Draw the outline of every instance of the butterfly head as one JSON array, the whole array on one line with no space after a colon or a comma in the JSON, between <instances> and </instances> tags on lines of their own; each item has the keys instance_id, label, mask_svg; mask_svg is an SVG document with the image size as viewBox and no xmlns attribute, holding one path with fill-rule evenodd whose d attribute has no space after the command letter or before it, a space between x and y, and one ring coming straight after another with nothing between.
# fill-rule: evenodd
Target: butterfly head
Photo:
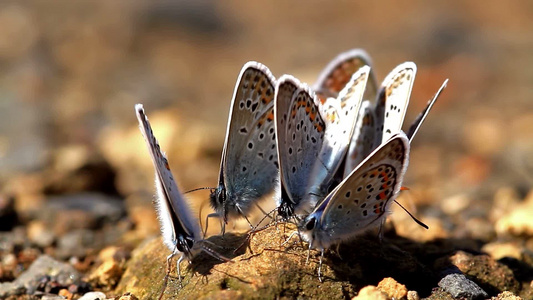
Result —
<instances>
[{"instance_id":1,"label":"butterfly head","mask_svg":"<svg viewBox=\"0 0 533 300\"><path fill-rule=\"evenodd\" d=\"M293 216L294 214L295 208L293 203L289 201L282 201L279 207L278 208L278 214L285 220Z\"/></svg>"},{"instance_id":2,"label":"butterfly head","mask_svg":"<svg viewBox=\"0 0 533 300\"><path fill-rule=\"evenodd\" d=\"M224 186L225 185L219 185L217 188L212 190L210 196L210 202L211 206L219 215L223 217L224 223L227 223L227 214L228 212L226 206L226 190Z\"/></svg>"},{"instance_id":3,"label":"butterfly head","mask_svg":"<svg viewBox=\"0 0 533 300\"><path fill-rule=\"evenodd\" d=\"M316 240L317 228L319 225L319 215L313 213L303 219L299 224L298 228L300 233L301 233L302 238L310 244L311 248L316 248L315 242Z\"/></svg>"}]
</instances>

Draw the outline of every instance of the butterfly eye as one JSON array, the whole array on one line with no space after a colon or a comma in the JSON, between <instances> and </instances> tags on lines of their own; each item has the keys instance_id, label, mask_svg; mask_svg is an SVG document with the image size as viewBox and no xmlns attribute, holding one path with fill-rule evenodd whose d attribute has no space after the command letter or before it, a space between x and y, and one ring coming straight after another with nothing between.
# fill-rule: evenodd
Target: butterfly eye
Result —
<instances>
[{"instance_id":1,"label":"butterfly eye","mask_svg":"<svg viewBox=\"0 0 533 300\"><path fill-rule=\"evenodd\" d=\"M313 230L315 228L316 222L316 218L314 217L312 217L305 225L306 230Z\"/></svg>"}]
</instances>

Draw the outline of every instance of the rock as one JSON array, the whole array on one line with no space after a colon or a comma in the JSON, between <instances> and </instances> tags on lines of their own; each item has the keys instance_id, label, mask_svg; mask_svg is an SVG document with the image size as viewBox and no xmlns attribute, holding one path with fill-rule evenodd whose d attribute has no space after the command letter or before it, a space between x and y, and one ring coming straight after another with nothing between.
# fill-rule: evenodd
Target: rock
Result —
<instances>
[{"instance_id":1,"label":"rock","mask_svg":"<svg viewBox=\"0 0 533 300\"><path fill-rule=\"evenodd\" d=\"M499 260L505 257L509 257L514 258L520 260L521 258L522 249L515 243L511 242L495 242L486 244L482 247L482 251L488 253L494 260Z\"/></svg>"},{"instance_id":2,"label":"rock","mask_svg":"<svg viewBox=\"0 0 533 300\"><path fill-rule=\"evenodd\" d=\"M68 258L72 256L80 257L85 256L90 249L98 249L103 247L103 243L102 239L96 237L97 233L91 230L80 229L78 230L73 230L65 234L61 237L58 240L56 252L56 256L63 258Z\"/></svg>"},{"instance_id":3,"label":"rock","mask_svg":"<svg viewBox=\"0 0 533 300\"><path fill-rule=\"evenodd\" d=\"M42 295L41 300L62 300L66 299L64 297L60 295L55 295L47 294L43 296Z\"/></svg>"},{"instance_id":4,"label":"rock","mask_svg":"<svg viewBox=\"0 0 533 300\"><path fill-rule=\"evenodd\" d=\"M134 295L128 292L128 293L123 294L118 300L137 300L140 298L138 298Z\"/></svg>"},{"instance_id":5,"label":"rock","mask_svg":"<svg viewBox=\"0 0 533 300\"><path fill-rule=\"evenodd\" d=\"M494 297L490 299L497 300L520 300L524 299L520 297L515 295L512 292L506 291L503 292L497 295L497 297Z\"/></svg>"},{"instance_id":6,"label":"rock","mask_svg":"<svg viewBox=\"0 0 533 300\"><path fill-rule=\"evenodd\" d=\"M44 192L47 194L59 195L57 194L72 194L89 191L108 194L116 194L115 181L115 172L107 161L98 153L92 152L84 145L71 145L54 150L53 166L45 172Z\"/></svg>"},{"instance_id":7,"label":"rock","mask_svg":"<svg viewBox=\"0 0 533 300\"><path fill-rule=\"evenodd\" d=\"M507 214L497 220L495 227L498 234L510 234L519 236L522 235L533 236L533 218L530 216L533 215L533 191L531 191L526 198L524 202L517 205Z\"/></svg>"},{"instance_id":8,"label":"rock","mask_svg":"<svg viewBox=\"0 0 533 300\"><path fill-rule=\"evenodd\" d=\"M445 213L448 215L452 216L456 215L461 212L470 205L471 205L472 199L470 198L466 195L462 194L458 194L447 198L440 202L440 209Z\"/></svg>"},{"instance_id":9,"label":"rock","mask_svg":"<svg viewBox=\"0 0 533 300\"><path fill-rule=\"evenodd\" d=\"M318 281L317 274L320 252L313 249L307 264L307 245L302 245L296 236L282 246L281 245L295 229L292 224L280 224L278 229L273 226L257 233L251 238L249 248L244 244L243 235L228 233L223 237L214 235L208 239L213 245L209 244L210 248L229 258L233 258L231 262L225 262L215 259L204 253L199 254L190 264L182 261L181 268L182 281L181 288L176 278L175 257L171 265L172 269L165 291L165 298L187 298L206 297L216 298L231 291L238 292L243 299L260 295L265 298L275 298L282 295L291 298L304 298L327 297L334 299L342 299L355 296L354 292L366 285L380 281L385 277L390 276L410 286L427 292L432 283L436 283L434 275L417 261L409 252L401 250L390 239L380 243L376 236L363 236L351 242L341 245L337 254L333 249L325 251L322 267L323 282ZM128 291L142 299L157 297L162 289L166 270L166 257L170 252L161 244L161 238L148 240L133 251L131 260L126 263L126 270L115 290L116 295ZM233 251L241 245L238 252ZM198 289L200 283L202 288Z\"/></svg>"},{"instance_id":10,"label":"rock","mask_svg":"<svg viewBox=\"0 0 533 300\"><path fill-rule=\"evenodd\" d=\"M430 300L455 300L455 298L450 294L445 291L441 288L434 288L430 296L423 299Z\"/></svg>"},{"instance_id":11,"label":"rock","mask_svg":"<svg viewBox=\"0 0 533 300\"><path fill-rule=\"evenodd\" d=\"M98 259L101 263L97 268L88 275L88 280L96 286L102 286L108 288L114 288L122 276L124 269L124 265L128 257L129 259L129 252L127 252L123 249L120 249L116 247L108 247L100 252Z\"/></svg>"},{"instance_id":12,"label":"rock","mask_svg":"<svg viewBox=\"0 0 533 300\"><path fill-rule=\"evenodd\" d=\"M417 292L418 291L408 291L407 296L407 300L420 300L420 298Z\"/></svg>"},{"instance_id":13,"label":"rock","mask_svg":"<svg viewBox=\"0 0 533 300\"><path fill-rule=\"evenodd\" d=\"M36 220L31 222L27 226L27 231L28 239L34 243L39 247L44 248L52 245L55 240L55 236L48 226L45 225L44 222Z\"/></svg>"},{"instance_id":14,"label":"rock","mask_svg":"<svg viewBox=\"0 0 533 300\"><path fill-rule=\"evenodd\" d=\"M504 291L511 291L515 293L519 291L520 284L515 278L513 272L506 266L496 261L487 255L474 255L461 251L459 251L449 258L449 262L458 268L463 273L477 283L482 289L491 294L495 294Z\"/></svg>"},{"instance_id":15,"label":"rock","mask_svg":"<svg viewBox=\"0 0 533 300\"><path fill-rule=\"evenodd\" d=\"M377 287L378 289L387 294L389 298L401 300L399 299L407 299L408 290L407 289L404 285L399 283L395 280L393 278L387 277L380 282Z\"/></svg>"},{"instance_id":16,"label":"rock","mask_svg":"<svg viewBox=\"0 0 533 300\"><path fill-rule=\"evenodd\" d=\"M378 288L374 286L366 286L359 291L358 295L352 298L352 300L386 300L390 299L385 292L382 291Z\"/></svg>"},{"instance_id":17,"label":"rock","mask_svg":"<svg viewBox=\"0 0 533 300\"><path fill-rule=\"evenodd\" d=\"M118 221L125 213L124 203L120 199L96 193L82 193L64 196L58 196L49 198L41 212L40 219L54 225L54 231L58 236L74 229L84 229L95 228L105 223L113 223Z\"/></svg>"},{"instance_id":18,"label":"rock","mask_svg":"<svg viewBox=\"0 0 533 300\"><path fill-rule=\"evenodd\" d=\"M468 279L462 274L458 273L454 273L447 275L439 281L438 286L450 294L455 298L475 300L473 299L484 299L488 297L488 294L475 283Z\"/></svg>"},{"instance_id":19,"label":"rock","mask_svg":"<svg viewBox=\"0 0 533 300\"><path fill-rule=\"evenodd\" d=\"M89 293L86 293L81 297L77 300L103 300L107 299L105 294L101 292L87 292Z\"/></svg>"},{"instance_id":20,"label":"rock","mask_svg":"<svg viewBox=\"0 0 533 300\"><path fill-rule=\"evenodd\" d=\"M42 255L34 261L30 267L15 280L11 282L0 283L0 298L10 296L26 294L32 295L39 290L49 293L52 290L60 291L61 287L67 287L72 284L77 285L82 284L81 275L70 265L57 261L46 255Z\"/></svg>"}]
</instances>

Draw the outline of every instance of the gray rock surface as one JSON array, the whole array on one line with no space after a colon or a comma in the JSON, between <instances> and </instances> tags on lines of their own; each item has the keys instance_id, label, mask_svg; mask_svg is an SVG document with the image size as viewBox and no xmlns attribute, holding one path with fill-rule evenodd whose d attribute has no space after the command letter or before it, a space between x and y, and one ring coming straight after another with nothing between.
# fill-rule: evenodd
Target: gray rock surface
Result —
<instances>
[{"instance_id":1,"label":"gray rock surface","mask_svg":"<svg viewBox=\"0 0 533 300\"><path fill-rule=\"evenodd\" d=\"M26 294L32 295L37 291L39 287L44 285L46 290L46 283L53 282L58 285L65 287L75 283L77 285L81 283L81 274L74 269L71 265L57 261L46 255L42 255L34 261L27 271L23 273L15 280L11 282L0 283L0 298L4 298L10 296Z\"/></svg>"}]
</instances>

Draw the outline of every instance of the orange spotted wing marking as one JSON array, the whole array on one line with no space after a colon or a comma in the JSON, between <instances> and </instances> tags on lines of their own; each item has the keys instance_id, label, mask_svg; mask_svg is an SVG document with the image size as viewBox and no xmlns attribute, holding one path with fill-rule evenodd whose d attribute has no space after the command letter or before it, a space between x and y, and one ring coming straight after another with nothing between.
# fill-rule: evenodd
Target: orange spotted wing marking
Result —
<instances>
[{"instance_id":1,"label":"orange spotted wing marking","mask_svg":"<svg viewBox=\"0 0 533 300\"><path fill-rule=\"evenodd\" d=\"M317 91L317 95L322 104L324 104L327 98L330 97L337 98L338 94L346 85L349 82L352 75L365 65L371 66L372 63L370 58L364 50L360 49L352 49L352 50L342 53L335 57L321 73L317 81L314 86L315 91ZM369 81L369 86L365 92L364 99L374 99L377 89L376 81L371 70Z\"/></svg>"},{"instance_id":2,"label":"orange spotted wing marking","mask_svg":"<svg viewBox=\"0 0 533 300\"><path fill-rule=\"evenodd\" d=\"M229 120L226 139L221 167L221 175L227 191L227 201L231 203L239 202L239 210L246 215L250 203L271 192L277 183L278 179L278 159L276 149L274 121L274 113L275 79L267 67L257 62L248 62L243 67L235 88Z\"/></svg>"},{"instance_id":3,"label":"orange spotted wing marking","mask_svg":"<svg viewBox=\"0 0 533 300\"><path fill-rule=\"evenodd\" d=\"M379 224L378 220L385 216L388 205L397 195L400 189L403 177L408 164L409 144L407 137L401 132L393 137L371 154L347 177L331 195L327 197L329 201L322 215L321 228L327 232L335 232L336 236L342 237L353 235L359 231L367 228L372 224Z\"/></svg>"},{"instance_id":4,"label":"orange spotted wing marking","mask_svg":"<svg viewBox=\"0 0 533 300\"><path fill-rule=\"evenodd\" d=\"M315 97L308 87L297 79L289 75L283 75L279 80L276 89L275 115L278 151L280 159L280 173L282 184L288 196L293 204L298 205L306 192L307 184L311 175L311 169L316 161L324 139L325 124L315 104Z\"/></svg>"},{"instance_id":5,"label":"orange spotted wing marking","mask_svg":"<svg viewBox=\"0 0 533 300\"><path fill-rule=\"evenodd\" d=\"M374 147L388 140L393 135L397 133L401 130L416 73L416 65L411 62L401 64L391 71L385 79L380 89L374 110L376 119L375 136L375 143Z\"/></svg>"}]
</instances>

